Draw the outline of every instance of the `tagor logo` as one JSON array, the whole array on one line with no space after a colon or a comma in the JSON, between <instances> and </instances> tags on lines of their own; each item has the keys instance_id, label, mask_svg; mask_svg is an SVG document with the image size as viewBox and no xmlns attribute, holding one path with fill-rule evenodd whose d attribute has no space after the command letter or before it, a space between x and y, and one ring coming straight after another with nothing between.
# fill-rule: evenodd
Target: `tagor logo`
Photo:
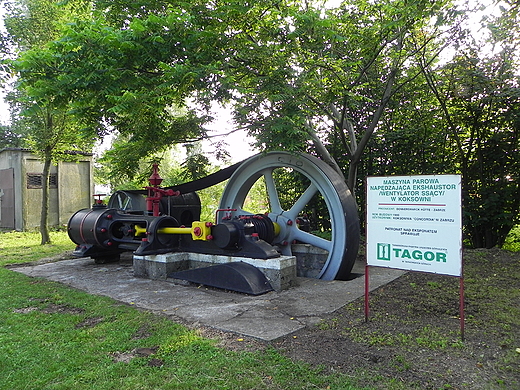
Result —
<instances>
[{"instance_id":1,"label":"tagor logo","mask_svg":"<svg viewBox=\"0 0 520 390\"><path fill-rule=\"evenodd\" d=\"M384 260L389 261L391 260L390 255L391 251L391 247L390 244L377 243L377 259L380 260Z\"/></svg>"}]
</instances>

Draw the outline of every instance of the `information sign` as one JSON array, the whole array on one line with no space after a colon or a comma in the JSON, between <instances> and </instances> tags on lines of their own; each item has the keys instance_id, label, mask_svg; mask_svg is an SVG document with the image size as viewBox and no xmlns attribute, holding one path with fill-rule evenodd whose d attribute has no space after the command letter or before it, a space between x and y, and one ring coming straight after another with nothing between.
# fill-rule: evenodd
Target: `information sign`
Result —
<instances>
[{"instance_id":1,"label":"information sign","mask_svg":"<svg viewBox=\"0 0 520 390\"><path fill-rule=\"evenodd\" d=\"M462 274L462 231L461 208L461 175L423 175L413 176L367 177L367 265L458 276Z\"/></svg>"}]
</instances>

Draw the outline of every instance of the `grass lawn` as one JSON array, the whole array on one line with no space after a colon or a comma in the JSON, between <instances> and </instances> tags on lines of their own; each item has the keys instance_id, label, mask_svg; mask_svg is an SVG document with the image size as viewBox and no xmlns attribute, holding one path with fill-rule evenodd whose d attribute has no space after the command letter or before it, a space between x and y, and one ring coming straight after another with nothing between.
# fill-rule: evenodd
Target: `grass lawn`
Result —
<instances>
[{"instance_id":1,"label":"grass lawn","mask_svg":"<svg viewBox=\"0 0 520 390\"><path fill-rule=\"evenodd\" d=\"M282 389L354 389L345 375L327 375L307 365L293 362L272 349L266 351L234 352L218 347L216 341L203 338L196 331L190 330L166 318L138 310L105 297L93 296L57 283L31 278L6 269L4 265L33 261L53 256L72 249L73 245L64 232L52 232L52 245L40 246L38 233L7 232L0 235L0 389L97 389Z\"/></svg>"}]
</instances>

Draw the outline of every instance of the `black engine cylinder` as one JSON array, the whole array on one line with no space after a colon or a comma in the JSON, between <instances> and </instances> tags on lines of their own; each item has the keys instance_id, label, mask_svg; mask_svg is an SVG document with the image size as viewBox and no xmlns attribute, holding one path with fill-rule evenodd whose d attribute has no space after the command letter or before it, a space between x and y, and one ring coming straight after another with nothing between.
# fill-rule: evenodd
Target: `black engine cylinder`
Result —
<instances>
[{"instance_id":1,"label":"black engine cylinder","mask_svg":"<svg viewBox=\"0 0 520 390\"><path fill-rule=\"evenodd\" d=\"M91 245L113 250L125 244L125 250L136 248L141 244L141 237L135 234L135 227L138 226L145 230L156 217L141 215L127 214L115 209L102 207L95 207L91 209L82 209L75 213L70 219L68 223L68 234L70 239L78 245Z\"/></svg>"},{"instance_id":2,"label":"black engine cylinder","mask_svg":"<svg viewBox=\"0 0 520 390\"><path fill-rule=\"evenodd\" d=\"M104 208L93 208L91 209L83 209L76 212L70 219L68 223L68 234L70 239L75 243L79 245L84 244L89 244L103 247L107 247L110 237L109 232L109 228L112 216L117 210Z\"/></svg>"}]
</instances>

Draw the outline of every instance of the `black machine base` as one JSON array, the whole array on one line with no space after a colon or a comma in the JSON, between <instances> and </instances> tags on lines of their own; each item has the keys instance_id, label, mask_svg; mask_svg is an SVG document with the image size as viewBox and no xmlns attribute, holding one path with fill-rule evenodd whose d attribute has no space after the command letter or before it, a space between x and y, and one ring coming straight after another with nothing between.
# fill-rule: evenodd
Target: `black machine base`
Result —
<instances>
[{"instance_id":1,"label":"black machine base","mask_svg":"<svg viewBox=\"0 0 520 390\"><path fill-rule=\"evenodd\" d=\"M252 295L260 295L274 290L271 285L263 273L257 268L245 262L234 262L232 263L220 264L207 267L192 269L173 273L167 276L170 278L184 280L209 286L234 291Z\"/></svg>"}]
</instances>

